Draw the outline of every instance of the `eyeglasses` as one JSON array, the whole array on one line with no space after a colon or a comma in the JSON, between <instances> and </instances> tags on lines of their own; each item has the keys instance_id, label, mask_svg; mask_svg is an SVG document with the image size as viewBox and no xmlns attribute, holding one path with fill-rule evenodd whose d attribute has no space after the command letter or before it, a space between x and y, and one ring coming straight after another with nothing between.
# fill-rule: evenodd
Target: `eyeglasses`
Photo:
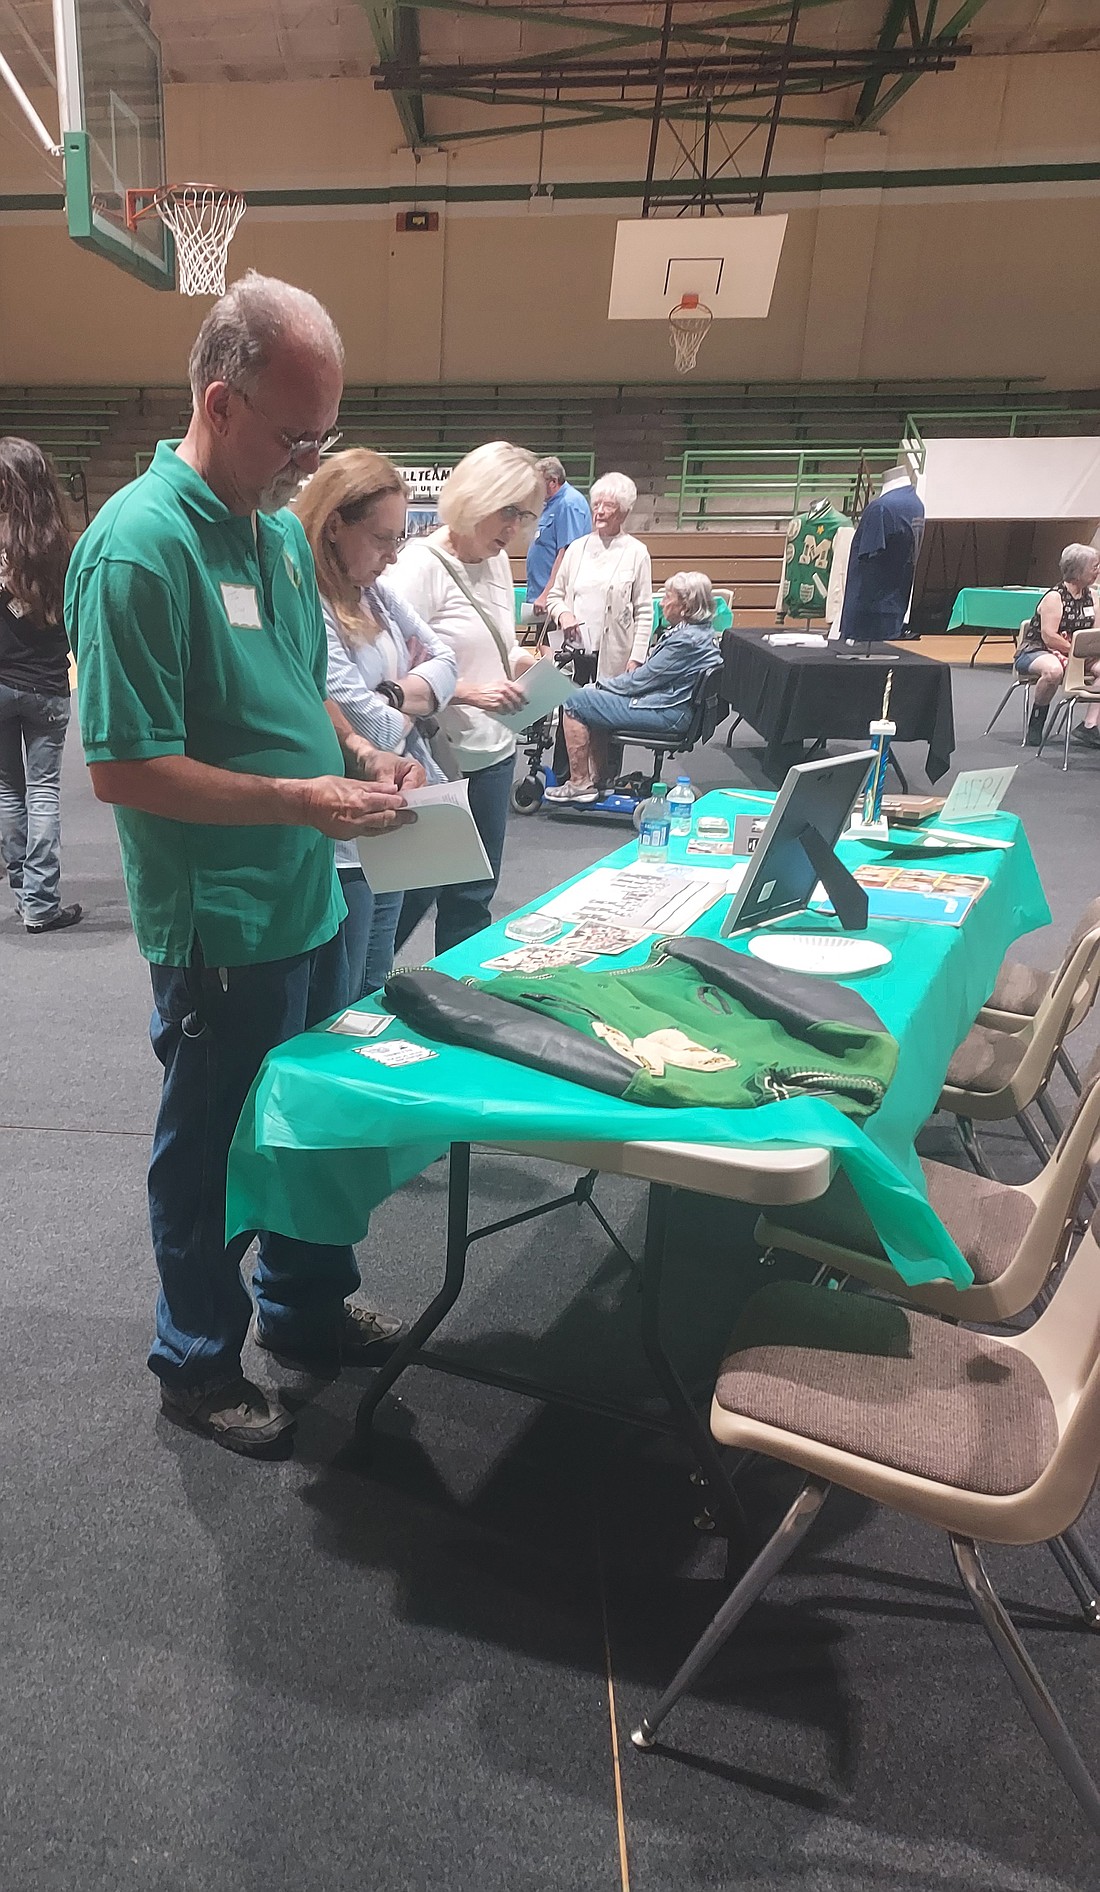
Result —
<instances>
[{"instance_id":1,"label":"eyeglasses","mask_svg":"<svg viewBox=\"0 0 1100 1892\"><path fill-rule=\"evenodd\" d=\"M507 505L499 509L499 515L503 523L510 525L514 525L535 520L537 515L532 511L520 508L514 505Z\"/></svg>"},{"instance_id":2,"label":"eyeglasses","mask_svg":"<svg viewBox=\"0 0 1100 1892\"><path fill-rule=\"evenodd\" d=\"M407 534L383 534L374 532L368 528L368 535L380 549L389 554L397 554L407 541Z\"/></svg>"},{"instance_id":3,"label":"eyeglasses","mask_svg":"<svg viewBox=\"0 0 1100 1892\"><path fill-rule=\"evenodd\" d=\"M295 459L312 453L321 454L330 451L342 439L342 431L334 430L321 437L309 436L293 436L276 426L259 404L242 388L234 388L244 402L266 422L291 457Z\"/></svg>"}]
</instances>

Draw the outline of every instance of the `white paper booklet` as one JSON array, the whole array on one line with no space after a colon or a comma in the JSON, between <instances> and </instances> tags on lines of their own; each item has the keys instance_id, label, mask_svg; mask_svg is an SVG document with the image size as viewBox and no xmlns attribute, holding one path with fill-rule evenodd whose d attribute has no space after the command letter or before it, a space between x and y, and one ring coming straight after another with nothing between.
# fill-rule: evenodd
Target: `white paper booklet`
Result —
<instances>
[{"instance_id":1,"label":"white paper booklet","mask_svg":"<svg viewBox=\"0 0 1100 1892\"><path fill-rule=\"evenodd\" d=\"M405 802L417 815L417 822L383 835L360 837L356 843L365 877L376 894L485 880L491 877L491 867L469 807L467 783L463 780L405 791Z\"/></svg>"},{"instance_id":2,"label":"white paper booklet","mask_svg":"<svg viewBox=\"0 0 1100 1892\"><path fill-rule=\"evenodd\" d=\"M571 677L559 669L550 657L544 657L515 680L525 695L525 707L513 712L494 712L495 718L515 734L521 733L577 692L578 687Z\"/></svg>"}]
</instances>

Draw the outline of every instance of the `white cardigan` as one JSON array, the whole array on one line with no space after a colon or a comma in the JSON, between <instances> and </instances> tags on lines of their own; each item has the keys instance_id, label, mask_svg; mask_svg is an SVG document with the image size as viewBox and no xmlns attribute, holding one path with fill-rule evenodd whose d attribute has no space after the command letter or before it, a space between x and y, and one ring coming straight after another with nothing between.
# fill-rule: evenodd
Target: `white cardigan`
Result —
<instances>
[{"instance_id":1,"label":"white cardigan","mask_svg":"<svg viewBox=\"0 0 1100 1892\"><path fill-rule=\"evenodd\" d=\"M629 661L645 662L653 631L652 568L648 547L634 536L622 532L606 547L595 531L568 546L547 599L548 613L553 620L561 610L584 618L575 601L579 592L586 591L598 568L606 577L602 598L602 621L584 623L586 649L599 651L598 678L622 675Z\"/></svg>"}]
</instances>

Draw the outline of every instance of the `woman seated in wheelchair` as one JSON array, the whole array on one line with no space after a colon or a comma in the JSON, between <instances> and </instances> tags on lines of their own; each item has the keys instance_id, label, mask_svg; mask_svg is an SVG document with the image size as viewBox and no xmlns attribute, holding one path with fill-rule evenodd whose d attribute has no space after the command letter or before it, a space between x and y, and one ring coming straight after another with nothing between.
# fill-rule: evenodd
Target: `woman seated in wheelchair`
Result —
<instances>
[{"instance_id":1,"label":"woman seated in wheelchair","mask_svg":"<svg viewBox=\"0 0 1100 1892\"><path fill-rule=\"evenodd\" d=\"M1073 631L1094 628L1097 601L1095 589L1100 568L1100 553L1092 546L1072 543L1060 554L1060 584L1044 594L1029 625L1020 637L1015 663L1016 672L1026 676L1033 686L1032 707L1026 737L1029 746L1037 746L1043 737L1049 708L1065 672ZM1100 704L1089 707L1083 726L1074 733L1074 739L1088 746L1100 747ZM1100 680L1100 663L1088 667L1091 688Z\"/></svg>"},{"instance_id":2,"label":"woman seated in wheelchair","mask_svg":"<svg viewBox=\"0 0 1100 1892\"><path fill-rule=\"evenodd\" d=\"M563 708L563 727L571 774L566 785L546 790L547 801L595 804L608 777L608 748L612 736L671 745L686 732L692 718L694 691L700 678L720 667L722 661L713 626L715 600L710 580L704 573L687 571L670 576L660 599L668 631L644 663L630 671L586 686L568 699Z\"/></svg>"}]
</instances>

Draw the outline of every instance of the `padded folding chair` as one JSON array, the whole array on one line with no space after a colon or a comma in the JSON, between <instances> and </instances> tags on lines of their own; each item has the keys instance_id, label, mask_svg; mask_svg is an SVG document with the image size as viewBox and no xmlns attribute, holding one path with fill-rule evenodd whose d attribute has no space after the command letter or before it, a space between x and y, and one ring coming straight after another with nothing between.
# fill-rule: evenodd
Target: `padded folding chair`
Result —
<instances>
[{"instance_id":1,"label":"padded folding chair","mask_svg":"<svg viewBox=\"0 0 1100 1892\"><path fill-rule=\"evenodd\" d=\"M1078 704L1100 703L1100 684L1090 685L1087 673L1088 666L1100 657L1100 628L1073 632L1071 646L1062 685L1062 697L1037 748L1037 756L1041 755L1045 744L1061 727L1065 730L1063 771L1068 770L1074 707Z\"/></svg>"},{"instance_id":2,"label":"padded folding chair","mask_svg":"<svg viewBox=\"0 0 1100 1892\"><path fill-rule=\"evenodd\" d=\"M1021 746L1026 746L1027 728L1031 705L1031 695L1032 685L1028 676L1014 670L1012 679L986 727L985 734L989 734L1014 693L1023 690L1023 710ZM1019 654L1022 647L1023 637L1031 622L1029 618L1022 621L1016 638L1014 656ZM984 636L969 662L972 668L978 650L985 641Z\"/></svg>"},{"instance_id":3,"label":"padded folding chair","mask_svg":"<svg viewBox=\"0 0 1100 1892\"><path fill-rule=\"evenodd\" d=\"M1040 1175L1024 1185L1010 1185L930 1160L921 1161L930 1203L974 1271L973 1285L959 1289L946 1280L908 1285L889 1262L862 1205L842 1171L821 1199L763 1214L756 1226L756 1240L766 1249L774 1247L805 1258L833 1274L849 1276L920 1308L961 1322L997 1323L1012 1319L1033 1304L1068 1251L1078 1207L1093 1169L1100 1160L1100 1049L1088 1068L1085 1090L1072 1121Z\"/></svg>"},{"instance_id":4,"label":"padded folding chair","mask_svg":"<svg viewBox=\"0 0 1100 1892\"><path fill-rule=\"evenodd\" d=\"M742 1314L720 1372L711 1410L711 1432L723 1446L784 1461L807 1474L785 1516L632 1737L636 1746L650 1749L667 1714L712 1659L805 1535L835 1484L946 1532L964 1588L1027 1711L1096 1833L1100 1835L1100 1791L985 1570L979 1543L1030 1545L1061 1538L1067 1558L1095 1585L1100 1573L1075 1528L1100 1471L1100 1249L1096 1217L1044 1313L1025 1333L1003 1338L979 1334L897 1303L793 1282L776 1283L753 1298Z\"/></svg>"},{"instance_id":5,"label":"padded folding chair","mask_svg":"<svg viewBox=\"0 0 1100 1892\"><path fill-rule=\"evenodd\" d=\"M1064 1127L1046 1089L1067 1032L1081 1022L1095 999L1100 976L1100 929L1100 925L1085 932L1046 996L1040 1002L1030 1026L1006 1031L976 1022L951 1059L937 1107L956 1116L966 1154L979 1175L992 1176L974 1130L974 1120L1003 1122L1015 1117L1035 1152L1044 1160L1051 1154L1050 1145L1028 1114L1034 1105L1056 1139Z\"/></svg>"},{"instance_id":6,"label":"padded folding chair","mask_svg":"<svg viewBox=\"0 0 1100 1892\"><path fill-rule=\"evenodd\" d=\"M978 1015L977 1023L1012 1032L1024 1030L1032 1025L1042 1002L1050 993L1056 981L1066 974L1075 953L1087 934L1100 930L1100 899L1098 895L1083 910L1072 932L1060 967L1055 970L1032 967L1023 962L1006 958L1003 962L992 992ZM1058 1062L1074 1091L1080 1094L1081 1080L1064 1042L1088 1014L1095 999L1097 986L1100 982L1100 960L1096 960L1088 980L1081 981L1073 1014L1068 1022L1058 1054Z\"/></svg>"}]
</instances>

